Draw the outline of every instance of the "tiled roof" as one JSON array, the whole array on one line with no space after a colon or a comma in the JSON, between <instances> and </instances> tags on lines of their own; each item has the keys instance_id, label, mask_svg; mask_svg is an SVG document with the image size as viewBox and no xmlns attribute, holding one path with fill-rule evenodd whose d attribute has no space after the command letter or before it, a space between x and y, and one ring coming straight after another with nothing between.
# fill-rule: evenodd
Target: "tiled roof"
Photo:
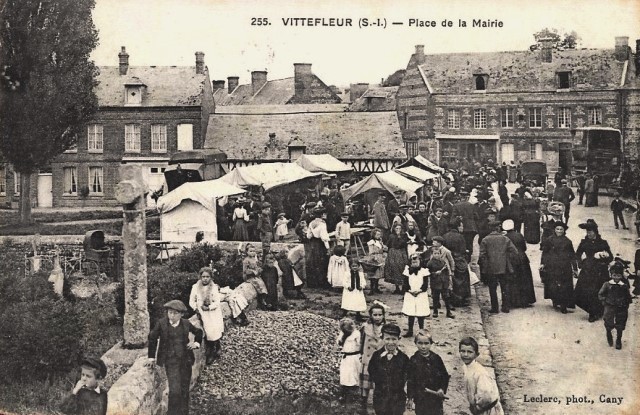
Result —
<instances>
[{"instance_id":1,"label":"tiled roof","mask_svg":"<svg viewBox=\"0 0 640 415\"><path fill-rule=\"evenodd\" d=\"M613 49L583 49L569 50L553 50L552 63L541 63L540 51L519 51L475 53L434 54L425 56L425 63L420 66L434 93L469 93L475 91L475 86L473 74L481 72L488 75L487 92L550 91L557 91L556 71L572 71L572 90L614 89L620 85L624 63L616 60Z\"/></svg>"},{"instance_id":2,"label":"tiled roof","mask_svg":"<svg viewBox=\"0 0 640 415\"><path fill-rule=\"evenodd\" d=\"M201 106L204 83L209 81L206 74L196 74L195 66L188 67L164 66L148 66L142 67L130 66L126 75L119 75L119 66L99 66L100 73L97 78L99 84L95 90L100 106L124 106L125 90L125 84L144 84L146 87L143 94L142 107L168 106Z\"/></svg>"},{"instance_id":3,"label":"tiled roof","mask_svg":"<svg viewBox=\"0 0 640 415\"><path fill-rule=\"evenodd\" d=\"M295 88L294 77L268 81L258 92L254 97L253 92L252 84L247 84L239 85L230 95L227 88L217 90L214 94L214 99L217 105L221 106L234 105L282 105L287 103L295 94Z\"/></svg>"},{"instance_id":4,"label":"tiled roof","mask_svg":"<svg viewBox=\"0 0 640 415\"><path fill-rule=\"evenodd\" d=\"M226 153L229 159L248 160L252 159L273 160L285 160L289 158L287 145L296 138L306 144L306 154L330 154L339 159L355 158L360 159L394 158L405 159L405 153L396 111L388 112L334 112L279 114L214 114L210 116L206 139L205 148L218 148ZM269 133L275 133L276 137L273 143L269 145Z\"/></svg>"},{"instance_id":5,"label":"tiled roof","mask_svg":"<svg viewBox=\"0 0 640 415\"><path fill-rule=\"evenodd\" d=\"M348 104L285 104L281 105L236 105L216 106L216 113L233 114L272 114L295 113L300 113L311 112L315 113L320 112L343 112L347 110Z\"/></svg>"},{"instance_id":6,"label":"tiled roof","mask_svg":"<svg viewBox=\"0 0 640 415\"><path fill-rule=\"evenodd\" d=\"M355 100L349 107L349 111L368 111L369 109L367 102L367 98L382 99L385 101L380 104L376 104L375 109L377 111L392 111L396 110L396 97L399 87L397 86L386 87L376 86L368 88L363 95Z\"/></svg>"}]
</instances>

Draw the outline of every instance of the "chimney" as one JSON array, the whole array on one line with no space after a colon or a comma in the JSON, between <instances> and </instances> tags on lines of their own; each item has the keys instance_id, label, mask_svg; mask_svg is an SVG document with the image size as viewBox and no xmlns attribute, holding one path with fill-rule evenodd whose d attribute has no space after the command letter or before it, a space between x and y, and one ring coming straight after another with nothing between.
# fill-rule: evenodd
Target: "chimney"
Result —
<instances>
[{"instance_id":1,"label":"chimney","mask_svg":"<svg viewBox=\"0 0 640 415\"><path fill-rule=\"evenodd\" d=\"M126 51L125 46L121 46L121 52L118 54L119 58L119 74L122 75L126 75L128 70L129 64L129 55Z\"/></svg>"},{"instance_id":2,"label":"chimney","mask_svg":"<svg viewBox=\"0 0 640 415\"><path fill-rule=\"evenodd\" d=\"M224 89L225 85L225 81L223 80L215 80L213 81L212 82L212 88L214 92L219 89Z\"/></svg>"},{"instance_id":3,"label":"chimney","mask_svg":"<svg viewBox=\"0 0 640 415\"><path fill-rule=\"evenodd\" d=\"M615 59L622 62L628 60L628 42L629 38L626 36L616 36L615 39Z\"/></svg>"},{"instance_id":4,"label":"chimney","mask_svg":"<svg viewBox=\"0 0 640 415\"><path fill-rule=\"evenodd\" d=\"M239 77L237 76L232 76L227 78L228 82L228 93L230 94L238 87L239 81Z\"/></svg>"},{"instance_id":5,"label":"chimney","mask_svg":"<svg viewBox=\"0 0 640 415\"><path fill-rule=\"evenodd\" d=\"M204 53L199 51L195 52L196 60L196 74L204 74L204 66L205 68L204 59Z\"/></svg>"},{"instance_id":6,"label":"chimney","mask_svg":"<svg viewBox=\"0 0 640 415\"><path fill-rule=\"evenodd\" d=\"M552 62L553 50L553 43L554 43L552 38L541 38L539 41L541 45L541 61L544 63L550 63Z\"/></svg>"},{"instance_id":7,"label":"chimney","mask_svg":"<svg viewBox=\"0 0 640 415\"><path fill-rule=\"evenodd\" d=\"M636 73L636 77L640 77L640 39L637 39L636 42L635 64Z\"/></svg>"},{"instance_id":8,"label":"chimney","mask_svg":"<svg viewBox=\"0 0 640 415\"><path fill-rule=\"evenodd\" d=\"M350 84L350 101L353 102L362 96L369 88L369 84L367 83L359 83L355 84Z\"/></svg>"},{"instance_id":9,"label":"chimney","mask_svg":"<svg viewBox=\"0 0 640 415\"><path fill-rule=\"evenodd\" d=\"M311 67L312 64L306 63L294 63L294 75L296 78L301 75L310 75L312 74Z\"/></svg>"},{"instance_id":10,"label":"chimney","mask_svg":"<svg viewBox=\"0 0 640 415\"><path fill-rule=\"evenodd\" d=\"M425 63L424 46L425 45L416 45L415 48L415 55L414 53L415 58L415 62L417 65L421 65Z\"/></svg>"},{"instance_id":11,"label":"chimney","mask_svg":"<svg viewBox=\"0 0 640 415\"><path fill-rule=\"evenodd\" d=\"M252 92L254 96L267 82L267 71L252 71L251 74Z\"/></svg>"}]
</instances>

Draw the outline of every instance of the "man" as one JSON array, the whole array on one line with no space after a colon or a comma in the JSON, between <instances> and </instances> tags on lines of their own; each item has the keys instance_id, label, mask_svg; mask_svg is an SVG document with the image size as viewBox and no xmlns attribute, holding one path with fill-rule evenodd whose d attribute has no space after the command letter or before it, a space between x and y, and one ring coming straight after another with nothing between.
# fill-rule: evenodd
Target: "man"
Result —
<instances>
[{"instance_id":1,"label":"man","mask_svg":"<svg viewBox=\"0 0 640 415\"><path fill-rule=\"evenodd\" d=\"M468 252L467 261L470 261L470 255L473 250L473 240L478 232L477 227L477 223L478 217L475 205L474 205L468 201L468 194L465 192L460 192L462 200L455 204L453 207L452 217L461 217L462 219L463 229L462 234L465 240L466 248Z\"/></svg>"},{"instance_id":2,"label":"man","mask_svg":"<svg viewBox=\"0 0 640 415\"><path fill-rule=\"evenodd\" d=\"M382 231L383 235L383 239L385 242L389 234L390 224L386 207L385 206L385 192L379 193L377 201L375 202L371 213L373 216L373 223L374 227L378 228Z\"/></svg>"},{"instance_id":3,"label":"man","mask_svg":"<svg viewBox=\"0 0 640 415\"><path fill-rule=\"evenodd\" d=\"M616 192L614 199L611 203L610 209L613 213L615 229L619 229L618 220L623 227L626 231L628 229L625 223L624 217L623 216L623 212L625 208L625 204L620 198L620 194Z\"/></svg>"},{"instance_id":4,"label":"man","mask_svg":"<svg viewBox=\"0 0 640 415\"><path fill-rule=\"evenodd\" d=\"M568 224L570 213L570 204L575 198L575 196L572 189L568 187L566 179L563 179L559 182L561 183L560 187L557 187L553 195L553 200L563 203L565 207L564 216L565 224Z\"/></svg>"},{"instance_id":5,"label":"man","mask_svg":"<svg viewBox=\"0 0 640 415\"><path fill-rule=\"evenodd\" d=\"M598 195L595 195L595 183L593 178L591 174L587 173L586 177L584 191L585 197L584 207L591 207L595 206L595 199Z\"/></svg>"},{"instance_id":6,"label":"man","mask_svg":"<svg viewBox=\"0 0 640 415\"><path fill-rule=\"evenodd\" d=\"M403 231L406 231L407 227L407 222L415 222L414 218L410 215L409 216L408 211L409 205L404 205L404 204L399 206L399 212L394 218L392 223L392 227L396 225L398 223L402 225Z\"/></svg>"},{"instance_id":7,"label":"man","mask_svg":"<svg viewBox=\"0 0 640 415\"><path fill-rule=\"evenodd\" d=\"M560 187L562 182L562 180L566 180L566 175L563 170L562 167L559 167L554 177L554 181L556 185L556 187Z\"/></svg>"},{"instance_id":8,"label":"man","mask_svg":"<svg viewBox=\"0 0 640 415\"><path fill-rule=\"evenodd\" d=\"M585 185L586 179L585 175L581 173L575 177L577 185L577 190L579 198L579 200L578 205L582 205L585 193Z\"/></svg>"},{"instance_id":9,"label":"man","mask_svg":"<svg viewBox=\"0 0 640 415\"><path fill-rule=\"evenodd\" d=\"M499 313L499 306L497 294L497 286L500 285L502 296L502 311L508 314L510 307L510 298L512 286L513 268L508 257L516 258L518 254L517 250L509 238L501 234L501 222L495 221L488 224L493 231L480 242L480 252L479 263L483 281L486 282L490 289L491 307L490 313Z\"/></svg>"}]
</instances>

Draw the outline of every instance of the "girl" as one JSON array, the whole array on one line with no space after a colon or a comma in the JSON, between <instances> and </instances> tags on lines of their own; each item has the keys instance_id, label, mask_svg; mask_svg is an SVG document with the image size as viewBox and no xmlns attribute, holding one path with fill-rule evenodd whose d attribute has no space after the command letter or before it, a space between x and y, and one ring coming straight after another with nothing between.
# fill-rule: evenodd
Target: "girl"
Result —
<instances>
[{"instance_id":1,"label":"girl","mask_svg":"<svg viewBox=\"0 0 640 415\"><path fill-rule=\"evenodd\" d=\"M355 324L353 320L349 318L345 318L340 321L340 333L337 339L337 344L340 348L342 357L340 363L340 367L339 371L341 391L339 399L340 403L346 403L347 394L352 390L359 385L359 378L361 366L360 359L361 351L360 337L360 332L355 329Z\"/></svg>"},{"instance_id":2,"label":"girl","mask_svg":"<svg viewBox=\"0 0 640 415\"><path fill-rule=\"evenodd\" d=\"M382 339L382 326L386 323L384 306L376 301L369 309L369 321L363 325L361 329L361 349L362 353L361 360L362 365L361 369L360 380L361 396L362 400L361 405L361 413L366 414L367 403L369 392L373 388L373 384L369 381L368 370L368 365L373 353L384 346Z\"/></svg>"},{"instance_id":3,"label":"girl","mask_svg":"<svg viewBox=\"0 0 640 415\"><path fill-rule=\"evenodd\" d=\"M332 288L342 288L344 279L348 279L350 275L349 260L344 256L346 252L345 246L335 245L333 254L330 259L328 269L327 278Z\"/></svg>"},{"instance_id":4,"label":"girl","mask_svg":"<svg viewBox=\"0 0 640 415\"><path fill-rule=\"evenodd\" d=\"M266 301L266 297L268 292L264 283L260 276L262 269L259 264L256 249L251 244L247 244L245 250L246 257L243 261L243 280L251 284L257 292L259 307L265 311L268 307Z\"/></svg>"},{"instance_id":5,"label":"girl","mask_svg":"<svg viewBox=\"0 0 640 415\"><path fill-rule=\"evenodd\" d=\"M288 235L288 224L292 221L285 217L285 212L280 212L274 226L276 238L280 241L284 241L284 237Z\"/></svg>"},{"instance_id":6,"label":"girl","mask_svg":"<svg viewBox=\"0 0 640 415\"><path fill-rule=\"evenodd\" d=\"M233 223L233 231L232 240L237 241L248 241L249 239L247 227L247 222L249 222L249 216L246 210L243 205L242 200L238 200L235 205L232 217Z\"/></svg>"},{"instance_id":7,"label":"girl","mask_svg":"<svg viewBox=\"0 0 640 415\"><path fill-rule=\"evenodd\" d=\"M224 331L224 323L221 309L219 288L217 284L212 280L213 276L218 274L217 270L207 267L202 267L199 272L199 281L193 285L190 296L189 305L200 317L206 340L206 349L205 353L207 366L215 360L219 358L220 346L220 340Z\"/></svg>"},{"instance_id":8,"label":"girl","mask_svg":"<svg viewBox=\"0 0 640 415\"><path fill-rule=\"evenodd\" d=\"M265 256L261 277L266 287L267 291L266 302L269 310L276 310L278 303L278 285L279 271L273 252L268 252Z\"/></svg>"},{"instance_id":9,"label":"girl","mask_svg":"<svg viewBox=\"0 0 640 415\"><path fill-rule=\"evenodd\" d=\"M403 337L413 337L413 327L416 316L418 319L418 324L420 329L424 329L424 318L430 316L430 311L428 295L427 291L428 287L428 282L429 270L421 267L419 255L413 254L410 259L410 265L406 266L403 274L404 278L403 287L404 297L402 313L408 316L408 331Z\"/></svg>"},{"instance_id":10,"label":"girl","mask_svg":"<svg viewBox=\"0 0 640 415\"><path fill-rule=\"evenodd\" d=\"M383 232L377 228L375 228L371 233L371 239L367 242L368 248L368 254L376 263L381 265L373 272L367 274L370 281L370 294L383 294L379 287L379 280L385 276L385 266L387 247L383 244L382 239Z\"/></svg>"},{"instance_id":11,"label":"girl","mask_svg":"<svg viewBox=\"0 0 640 415\"><path fill-rule=\"evenodd\" d=\"M395 285L395 289L394 294L402 294L400 287L403 281L402 273L405 268L408 261L406 236L400 223L398 223L393 226L393 233L389 236L388 245L388 252L385 265L385 279L386 281Z\"/></svg>"},{"instance_id":12,"label":"girl","mask_svg":"<svg viewBox=\"0 0 640 415\"><path fill-rule=\"evenodd\" d=\"M350 273L344 275L346 277L343 281L343 291L341 308L347 312L356 312L358 316L363 312L367 310L366 300L363 292L366 282L363 271L360 268L358 262L354 261L350 267Z\"/></svg>"}]
</instances>

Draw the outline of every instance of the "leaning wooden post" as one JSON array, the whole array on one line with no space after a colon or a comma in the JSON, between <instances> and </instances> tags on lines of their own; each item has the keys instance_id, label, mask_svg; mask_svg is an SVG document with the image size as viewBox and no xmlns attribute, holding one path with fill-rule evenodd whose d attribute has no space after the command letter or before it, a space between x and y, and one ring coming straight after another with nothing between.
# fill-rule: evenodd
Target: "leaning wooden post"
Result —
<instances>
[{"instance_id":1,"label":"leaning wooden post","mask_svg":"<svg viewBox=\"0 0 640 415\"><path fill-rule=\"evenodd\" d=\"M116 199L123 204L123 223L122 236L124 252L124 279L125 299L124 334L124 347L131 348L141 348L145 346L150 328L149 315L147 305L147 262L146 239L145 200L145 187L140 166L124 165L120 167L120 181L116 188Z\"/></svg>"}]
</instances>

